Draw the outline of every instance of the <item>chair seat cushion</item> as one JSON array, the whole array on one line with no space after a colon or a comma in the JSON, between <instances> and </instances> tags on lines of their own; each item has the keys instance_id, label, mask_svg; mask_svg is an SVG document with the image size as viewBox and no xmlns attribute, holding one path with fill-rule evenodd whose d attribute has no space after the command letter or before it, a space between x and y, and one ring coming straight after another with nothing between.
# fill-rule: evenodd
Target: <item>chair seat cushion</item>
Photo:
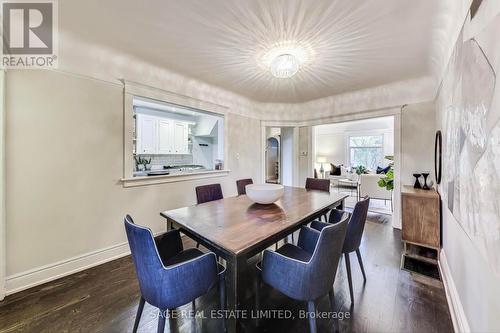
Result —
<instances>
[{"instance_id":1,"label":"chair seat cushion","mask_svg":"<svg viewBox=\"0 0 500 333\"><path fill-rule=\"evenodd\" d=\"M200 250L196 248L189 248L191 249L187 249L180 252L176 255L169 258L162 258L163 263L165 266L169 266L174 265L194 259L203 255L204 253Z\"/></svg>"},{"instance_id":2,"label":"chair seat cushion","mask_svg":"<svg viewBox=\"0 0 500 333\"><path fill-rule=\"evenodd\" d=\"M310 254L306 251L302 249L301 248L289 243L287 243L282 246L275 251L289 258L295 259L300 261L307 262L311 259L312 255ZM257 269L261 271L262 271L262 263L260 260L256 265Z\"/></svg>"},{"instance_id":3,"label":"chair seat cushion","mask_svg":"<svg viewBox=\"0 0 500 333\"><path fill-rule=\"evenodd\" d=\"M181 263L194 259L201 256L205 254L205 253L200 250L196 248L189 248L191 249L187 249L180 252L176 255L172 257L168 258L161 258L164 265L167 266L175 265ZM217 264L218 268L218 273L221 274L225 272L225 268L222 264Z\"/></svg>"},{"instance_id":4,"label":"chair seat cushion","mask_svg":"<svg viewBox=\"0 0 500 333\"><path fill-rule=\"evenodd\" d=\"M287 257L295 259L300 261L307 262L311 259L312 255L299 247L289 243L287 243L280 247L276 252L281 254Z\"/></svg>"}]
</instances>

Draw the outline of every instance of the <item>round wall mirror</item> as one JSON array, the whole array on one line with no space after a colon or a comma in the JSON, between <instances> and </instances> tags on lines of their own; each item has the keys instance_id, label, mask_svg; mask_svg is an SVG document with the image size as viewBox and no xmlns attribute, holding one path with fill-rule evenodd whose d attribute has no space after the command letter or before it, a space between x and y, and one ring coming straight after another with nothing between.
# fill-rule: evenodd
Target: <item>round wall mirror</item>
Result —
<instances>
[{"instance_id":1,"label":"round wall mirror","mask_svg":"<svg viewBox=\"0 0 500 333\"><path fill-rule=\"evenodd\" d=\"M439 184L441 183L442 163L442 135L440 130L439 129L436 133L435 142L435 175L436 183Z\"/></svg>"}]
</instances>

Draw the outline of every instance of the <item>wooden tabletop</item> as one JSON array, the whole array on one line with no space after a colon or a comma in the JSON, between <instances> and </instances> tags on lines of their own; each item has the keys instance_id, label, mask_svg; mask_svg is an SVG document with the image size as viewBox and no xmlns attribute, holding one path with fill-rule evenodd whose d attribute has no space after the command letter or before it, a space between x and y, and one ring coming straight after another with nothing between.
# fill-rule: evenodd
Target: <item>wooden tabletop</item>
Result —
<instances>
[{"instance_id":1,"label":"wooden tabletop","mask_svg":"<svg viewBox=\"0 0 500 333\"><path fill-rule=\"evenodd\" d=\"M283 197L273 205L263 205L255 204L245 195L230 197L197 205L162 212L161 215L174 222L180 227L234 254L243 252L281 232L294 229L310 216L322 211L331 206L341 203L348 195L292 187L285 187Z\"/></svg>"}]
</instances>

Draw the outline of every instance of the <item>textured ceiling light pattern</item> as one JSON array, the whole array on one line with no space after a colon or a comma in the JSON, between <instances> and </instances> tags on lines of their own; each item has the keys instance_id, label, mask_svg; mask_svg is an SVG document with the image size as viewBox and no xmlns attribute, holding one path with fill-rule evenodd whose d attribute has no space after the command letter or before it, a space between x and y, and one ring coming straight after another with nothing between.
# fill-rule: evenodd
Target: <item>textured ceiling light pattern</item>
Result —
<instances>
[{"instance_id":1,"label":"textured ceiling light pattern","mask_svg":"<svg viewBox=\"0 0 500 333\"><path fill-rule=\"evenodd\" d=\"M144 6L143 1L127 0L88 0L84 1L60 1L60 31L70 33L84 43L110 49L182 75L215 85L260 102L300 103L355 90L360 90L389 83L427 75L429 64L429 54L431 46L430 37L444 35L454 27L455 0L383 0L383 7L378 0L212 0L208 1L190 0L150 1L151 6ZM291 79L276 79L270 71L270 63L280 54L291 54L298 59L300 69ZM448 60L448 44L438 38L435 50L442 50ZM124 21L131 23L120 29L108 30L109 26L119 25ZM159 74L152 71L149 75L155 77Z\"/></svg>"}]
</instances>

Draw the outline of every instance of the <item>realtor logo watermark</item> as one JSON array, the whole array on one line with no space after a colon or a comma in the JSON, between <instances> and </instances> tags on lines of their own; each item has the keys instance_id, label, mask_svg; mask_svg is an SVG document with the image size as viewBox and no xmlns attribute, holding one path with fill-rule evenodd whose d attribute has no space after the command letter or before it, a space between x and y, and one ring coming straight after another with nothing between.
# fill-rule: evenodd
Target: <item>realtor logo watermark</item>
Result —
<instances>
[{"instance_id":1,"label":"realtor logo watermark","mask_svg":"<svg viewBox=\"0 0 500 333\"><path fill-rule=\"evenodd\" d=\"M57 14L57 1L53 0L47 0L43 1L37 0L27 1L2 1L2 50L1 67L6 68L28 69L35 68L57 68L58 35Z\"/></svg>"}]
</instances>

